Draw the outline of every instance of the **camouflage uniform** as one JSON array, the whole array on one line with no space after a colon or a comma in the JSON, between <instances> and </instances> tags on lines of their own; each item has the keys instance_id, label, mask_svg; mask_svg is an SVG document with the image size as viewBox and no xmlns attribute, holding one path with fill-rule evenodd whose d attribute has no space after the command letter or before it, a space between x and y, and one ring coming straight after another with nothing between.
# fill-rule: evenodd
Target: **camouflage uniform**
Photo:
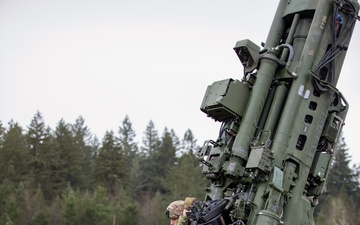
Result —
<instances>
[{"instance_id":1,"label":"camouflage uniform","mask_svg":"<svg viewBox=\"0 0 360 225\"><path fill-rule=\"evenodd\" d=\"M184 200L186 201L179 200L172 202L167 208L167 213L166 213L169 219L177 220L175 225L188 225L189 223L185 213L190 209L190 205L195 201L195 198L191 197L188 197Z\"/></svg>"},{"instance_id":2,"label":"camouflage uniform","mask_svg":"<svg viewBox=\"0 0 360 225\"><path fill-rule=\"evenodd\" d=\"M184 206L184 201L180 200L178 200L169 204L168 208L167 206L167 210L166 214L168 218L173 220L177 219L183 214Z\"/></svg>"},{"instance_id":3,"label":"camouflage uniform","mask_svg":"<svg viewBox=\"0 0 360 225\"><path fill-rule=\"evenodd\" d=\"M180 216L176 224L177 225L188 225L189 223L188 219L186 219L188 218L184 216Z\"/></svg>"}]
</instances>

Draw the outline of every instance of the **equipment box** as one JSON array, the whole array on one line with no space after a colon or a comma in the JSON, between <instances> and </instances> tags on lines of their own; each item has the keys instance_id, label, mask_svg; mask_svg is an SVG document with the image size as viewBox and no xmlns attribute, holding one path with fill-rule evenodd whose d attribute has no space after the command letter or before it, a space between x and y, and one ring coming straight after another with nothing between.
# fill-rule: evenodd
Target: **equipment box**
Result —
<instances>
[{"instance_id":1,"label":"equipment box","mask_svg":"<svg viewBox=\"0 0 360 225\"><path fill-rule=\"evenodd\" d=\"M250 92L249 87L244 84L240 81L231 79L228 79L215 82L211 85L208 86L203 100L200 109L210 117L218 121L223 121L232 118L238 117L238 116L242 117L249 97Z\"/></svg>"}]
</instances>

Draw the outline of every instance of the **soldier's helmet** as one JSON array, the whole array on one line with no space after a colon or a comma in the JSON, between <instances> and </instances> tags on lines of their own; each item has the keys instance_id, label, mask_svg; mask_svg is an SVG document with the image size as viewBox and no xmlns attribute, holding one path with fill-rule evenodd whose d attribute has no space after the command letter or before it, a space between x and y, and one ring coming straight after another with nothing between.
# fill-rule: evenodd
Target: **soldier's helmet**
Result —
<instances>
[{"instance_id":1,"label":"soldier's helmet","mask_svg":"<svg viewBox=\"0 0 360 225\"><path fill-rule=\"evenodd\" d=\"M168 219L176 220L177 219L182 215L184 208L184 201L182 200L178 200L169 204L166 211L166 215Z\"/></svg>"}]
</instances>

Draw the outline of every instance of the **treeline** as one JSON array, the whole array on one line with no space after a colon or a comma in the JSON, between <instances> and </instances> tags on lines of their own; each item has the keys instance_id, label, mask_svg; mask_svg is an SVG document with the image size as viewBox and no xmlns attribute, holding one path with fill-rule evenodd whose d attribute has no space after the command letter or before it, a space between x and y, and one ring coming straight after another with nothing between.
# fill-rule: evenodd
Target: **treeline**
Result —
<instances>
[{"instance_id":1,"label":"treeline","mask_svg":"<svg viewBox=\"0 0 360 225\"><path fill-rule=\"evenodd\" d=\"M83 118L79 117L74 124L70 124L61 119L54 130L47 126L41 113L37 112L28 126L24 128L14 121L10 121L6 128L0 121L0 225L105 225L136 224L153 225L164 225L169 223L165 216L166 206L175 199L182 199L187 196L202 198L207 181L201 173L198 160L195 158L196 140L191 130L187 130L181 140L176 135L173 130L165 128L161 136L155 128L154 124L151 120L145 129L141 145L134 140L136 136L129 117L125 117L117 132L107 131L101 141L92 135Z\"/></svg>"},{"instance_id":2,"label":"treeline","mask_svg":"<svg viewBox=\"0 0 360 225\"><path fill-rule=\"evenodd\" d=\"M91 133L83 118L79 117L72 125L61 119L54 129L47 126L41 113L37 112L26 128L11 120L6 127L0 122L0 225L139 225L165 225L170 224L164 214L166 207L171 201L189 196L193 196L199 199L204 198L204 189L208 184L194 155L197 148L196 140L191 130L187 130L181 139L171 130L165 128L160 136L153 122L149 122L144 131L141 144L135 141L136 137L130 118L126 116L116 132L112 131L106 132L101 141ZM320 198L315 213L317 225L339 224L337 225L360 225L360 187L359 180L360 166L351 167L351 158L348 154L346 144L343 137L337 149L324 193Z\"/></svg>"},{"instance_id":3,"label":"treeline","mask_svg":"<svg viewBox=\"0 0 360 225\"><path fill-rule=\"evenodd\" d=\"M341 137L338 144L338 148L335 151L331 169L329 174L323 194L320 196L318 205L315 212L316 220L316 225L360 225L360 165L351 165L351 157L348 153L348 149L345 142L345 138Z\"/></svg>"}]
</instances>

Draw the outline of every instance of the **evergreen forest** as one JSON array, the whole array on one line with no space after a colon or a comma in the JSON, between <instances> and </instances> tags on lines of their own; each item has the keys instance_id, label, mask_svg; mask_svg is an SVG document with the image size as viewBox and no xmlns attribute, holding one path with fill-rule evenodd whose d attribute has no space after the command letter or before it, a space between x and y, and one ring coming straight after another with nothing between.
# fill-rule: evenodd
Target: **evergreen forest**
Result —
<instances>
[{"instance_id":1,"label":"evergreen forest","mask_svg":"<svg viewBox=\"0 0 360 225\"><path fill-rule=\"evenodd\" d=\"M194 152L198 149L196 137L189 128L180 139L172 129L165 128L160 135L156 129L154 122L150 120L144 131L141 144L136 142L137 137L129 117L125 117L116 131L107 131L101 140L90 132L83 117L79 116L74 123L69 123L61 119L54 128L47 126L41 113L37 111L27 127L23 127L12 120L5 125L0 120L0 225L144 225L166 225L170 223L165 216L166 206L172 201L190 196L200 199L204 198L204 189L209 183L201 173L201 168ZM315 212L317 225L360 225L360 167L356 165L352 166L345 139L341 136L326 186Z\"/></svg>"}]
</instances>

